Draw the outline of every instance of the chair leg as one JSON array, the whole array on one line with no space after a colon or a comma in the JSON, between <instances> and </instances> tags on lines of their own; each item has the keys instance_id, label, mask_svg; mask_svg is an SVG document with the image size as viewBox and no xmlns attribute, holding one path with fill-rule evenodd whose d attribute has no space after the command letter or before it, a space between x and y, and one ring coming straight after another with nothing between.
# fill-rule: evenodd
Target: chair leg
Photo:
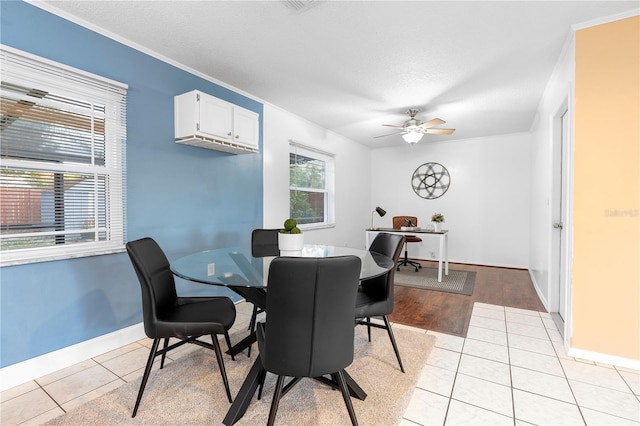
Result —
<instances>
[{"instance_id":1,"label":"chair leg","mask_svg":"<svg viewBox=\"0 0 640 426\"><path fill-rule=\"evenodd\" d=\"M346 406L353 426L357 426L358 424L355 412L352 404L351 399L347 385L342 370L336 373L332 374L333 380L337 382L339 386L341 392Z\"/></svg>"},{"instance_id":2,"label":"chair leg","mask_svg":"<svg viewBox=\"0 0 640 426\"><path fill-rule=\"evenodd\" d=\"M232 360L235 361L235 357L232 351L231 352L231 347L232 347L229 335L227 331L225 331L224 334L225 340L227 344L229 351ZM212 338L213 340L213 335Z\"/></svg>"},{"instance_id":3,"label":"chair leg","mask_svg":"<svg viewBox=\"0 0 640 426\"><path fill-rule=\"evenodd\" d=\"M370 317L366 317L367 324L368 340L370 343L371 341L371 319Z\"/></svg>"},{"instance_id":4,"label":"chair leg","mask_svg":"<svg viewBox=\"0 0 640 426\"><path fill-rule=\"evenodd\" d=\"M398 262L397 269L395 270L400 271L400 266L407 266L411 265L415 268L415 272L419 272L417 271L422 268L421 264L418 262L416 262L409 260L408 255L408 248L406 244L405 247L404 259Z\"/></svg>"},{"instance_id":5,"label":"chair leg","mask_svg":"<svg viewBox=\"0 0 640 426\"><path fill-rule=\"evenodd\" d=\"M385 315L384 314L383 318L385 325L394 350L396 356L399 363L400 368L403 373L405 372L403 366L400 355L394 336L392 329L387 316Z\"/></svg>"},{"instance_id":6,"label":"chair leg","mask_svg":"<svg viewBox=\"0 0 640 426\"><path fill-rule=\"evenodd\" d=\"M160 341L160 338L155 338L153 342L148 359L142 379L140 387L134 408L132 414L132 418L136 416L146 384L149 377L150 373Z\"/></svg>"},{"instance_id":7,"label":"chair leg","mask_svg":"<svg viewBox=\"0 0 640 426\"><path fill-rule=\"evenodd\" d=\"M259 381L259 386L257 399L260 400L261 398L265 380L267 372L263 369L258 379Z\"/></svg>"},{"instance_id":8,"label":"chair leg","mask_svg":"<svg viewBox=\"0 0 640 426\"><path fill-rule=\"evenodd\" d=\"M223 381L228 398L229 402L231 403L233 402L226 373L226 371L222 354L218 340L215 335L212 334L211 336L216 357Z\"/></svg>"},{"instance_id":9,"label":"chair leg","mask_svg":"<svg viewBox=\"0 0 640 426\"><path fill-rule=\"evenodd\" d=\"M251 332L255 331L257 318L258 312L258 308L254 303L252 315L248 329ZM252 346L251 344L248 348L247 355L249 358L251 355Z\"/></svg>"},{"instance_id":10,"label":"chair leg","mask_svg":"<svg viewBox=\"0 0 640 426\"><path fill-rule=\"evenodd\" d=\"M279 375L277 379L272 402L269 414L268 422L268 426L273 426L275 422L275 419L280 399L282 394L282 390L285 376Z\"/></svg>"},{"instance_id":11,"label":"chair leg","mask_svg":"<svg viewBox=\"0 0 640 426\"><path fill-rule=\"evenodd\" d=\"M253 331L254 330L257 314L258 307L254 304L253 307L252 315L248 329L249 331Z\"/></svg>"},{"instance_id":12,"label":"chair leg","mask_svg":"<svg viewBox=\"0 0 640 426\"><path fill-rule=\"evenodd\" d=\"M161 358L160 369L163 369L166 356L166 352L164 352ZM169 339L168 337L164 339L163 349L167 350L165 349L169 346L168 345L170 338Z\"/></svg>"}]
</instances>

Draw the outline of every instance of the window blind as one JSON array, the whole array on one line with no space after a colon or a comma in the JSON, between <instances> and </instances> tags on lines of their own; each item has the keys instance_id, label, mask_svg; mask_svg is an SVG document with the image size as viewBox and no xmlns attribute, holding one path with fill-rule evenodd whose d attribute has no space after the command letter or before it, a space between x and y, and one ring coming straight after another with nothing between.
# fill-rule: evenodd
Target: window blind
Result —
<instances>
[{"instance_id":1,"label":"window blind","mask_svg":"<svg viewBox=\"0 0 640 426\"><path fill-rule=\"evenodd\" d=\"M126 99L127 85L22 52L6 46L0 46L2 71L0 93L0 264L5 265L108 253L124 250L126 199L125 195Z\"/></svg>"}]
</instances>

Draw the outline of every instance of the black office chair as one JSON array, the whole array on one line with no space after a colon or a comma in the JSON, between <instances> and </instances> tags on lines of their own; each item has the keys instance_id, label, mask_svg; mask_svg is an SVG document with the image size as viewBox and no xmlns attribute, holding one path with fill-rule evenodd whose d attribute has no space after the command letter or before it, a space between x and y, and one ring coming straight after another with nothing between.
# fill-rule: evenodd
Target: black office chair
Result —
<instances>
[{"instance_id":1,"label":"black office chair","mask_svg":"<svg viewBox=\"0 0 640 426\"><path fill-rule=\"evenodd\" d=\"M406 266L410 265L414 267L416 272L423 267L421 265L419 262L412 261L408 259L408 244L422 242L422 239L414 235L405 235L406 240L405 247L405 252L403 260L397 264L397 270L400 271L400 266ZM393 228L395 229L399 229L402 227L416 227L418 223L417 217L411 216L396 216L392 218Z\"/></svg>"},{"instance_id":2,"label":"black office chair","mask_svg":"<svg viewBox=\"0 0 640 426\"><path fill-rule=\"evenodd\" d=\"M177 297L174 277L170 269L170 265L163 251L152 238L143 238L126 244L128 254L138 277L141 286L144 328L147 337L154 339L145 369L132 416L135 417L155 358L162 355L160 369L163 368L166 355L171 350L188 343L196 344L214 350L229 402L233 402L217 335L223 334L230 349L231 346L228 331L236 319L236 310L234 304L228 297ZM212 344L196 339L205 335L211 335ZM180 341L168 346L171 337L180 339ZM163 349L158 350L160 339L164 339Z\"/></svg>"},{"instance_id":3,"label":"black office chair","mask_svg":"<svg viewBox=\"0 0 640 426\"><path fill-rule=\"evenodd\" d=\"M400 355L388 317L394 310L394 275L395 271L393 267L387 274L370 279L361 281L356 298L356 318L358 324L367 325L368 338L371 342L371 327L386 329L402 372L405 373ZM371 244L369 251L376 252L392 258L394 262L398 262L406 237L397 234L379 233ZM371 317L381 316L385 324L383 325L371 322Z\"/></svg>"},{"instance_id":4,"label":"black office chair","mask_svg":"<svg viewBox=\"0 0 640 426\"><path fill-rule=\"evenodd\" d=\"M343 374L344 369L352 363L354 352L354 308L362 260L354 255L328 258L275 258L270 265L266 306L268 314L267 321L258 325L259 356L265 371L261 373L262 384L267 371L278 375L268 420L268 425L274 424L280 398L304 377L318 377L330 374L341 392L353 425L358 425ZM293 378L283 389L285 375Z\"/></svg>"},{"instance_id":5,"label":"black office chair","mask_svg":"<svg viewBox=\"0 0 640 426\"><path fill-rule=\"evenodd\" d=\"M253 257L266 257L277 256L279 255L278 242L278 237L279 229L255 229L252 231L251 244L251 252ZM257 317L263 311L254 304L251 318L248 329L252 332L255 328ZM251 345L248 349L248 356L251 356Z\"/></svg>"}]
</instances>

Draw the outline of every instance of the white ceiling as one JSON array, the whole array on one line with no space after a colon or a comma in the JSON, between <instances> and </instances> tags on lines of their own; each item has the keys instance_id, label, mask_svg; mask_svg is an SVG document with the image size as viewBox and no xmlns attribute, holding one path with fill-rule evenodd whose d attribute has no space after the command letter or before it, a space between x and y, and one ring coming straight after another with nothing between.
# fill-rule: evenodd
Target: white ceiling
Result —
<instances>
[{"instance_id":1,"label":"white ceiling","mask_svg":"<svg viewBox=\"0 0 640 426\"><path fill-rule=\"evenodd\" d=\"M452 136L426 135L420 143L439 140L460 139L529 131L539 100L573 25L638 9L640 1L331 1L318 1L305 11L294 11L283 1L48 1L40 2L43 7L77 17L76 22L83 23L155 53L291 112L355 141L374 147L392 146L404 143L398 135L376 139L372 137L394 132L381 124L402 124L408 117L404 112L410 108L419 108L418 118L424 121L437 117L447 122L444 126L458 129Z\"/></svg>"}]
</instances>

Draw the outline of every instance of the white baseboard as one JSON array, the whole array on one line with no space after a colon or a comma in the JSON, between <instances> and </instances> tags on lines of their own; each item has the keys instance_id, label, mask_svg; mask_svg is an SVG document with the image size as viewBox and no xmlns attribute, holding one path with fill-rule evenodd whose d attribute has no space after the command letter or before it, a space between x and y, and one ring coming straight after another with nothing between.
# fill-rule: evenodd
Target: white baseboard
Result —
<instances>
[{"instance_id":1,"label":"white baseboard","mask_svg":"<svg viewBox=\"0 0 640 426\"><path fill-rule=\"evenodd\" d=\"M0 369L0 392L67 367L142 339L145 337L143 322L134 325L52 352L15 364Z\"/></svg>"},{"instance_id":2,"label":"white baseboard","mask_svg":"<svg viewBox=\"0 0 640 426\"><path fill-rule=\"evenodd\" d=\"M467 260L453 259L449 259L450 268L455 269L455 264L458 264L474 266L483 266L503 268L514 269L528 269L527 266L506 263L484 262L479 263ZM422 261L438 262L438 258L428 258L414 257L410 255L409 258L410 259ZM403 259L404 257L404 251L400 258Z\"/></svg>"},{"instance_id":3,"label":"white baseboard","mask_svg":"<svg viewBox=\"0 0 640 426\"><path fill-rule=\"evenodd\" d=\"M528 269L528 271L536 292L540 300L544 306L547 312L550 312L549 303L540 290L540 288L531 269Z\"/></svg>"},{"instance_id":4,"label":"white baseboard","mask_svg":"<svg viewBox=\"0 0 640 426\"><path fill-rule=\"evenodd\" d=\"M569 348L567 352L567 356L581 359L615 366L640 371L640 360L637 360L621 357L594 352L576 348Z\"/></svg>"},{"instance_id":5,"label":"white baseboard","mask_svg":"<svg viewBox=\"0 0 640 426\"><path fill-rule=\"evenodd\" d=\"M568 356L594 362L616 366L622 367L635 370L640 370L640 360L636 360L605 354L589 351L581 349L568 347L568 339L565 339L565 349ZM548 300L543 295L540 291L539 286L532 271L529 268L529 274L539 298L548 312L550 312Z\"/></svg>"}]
</instances>

